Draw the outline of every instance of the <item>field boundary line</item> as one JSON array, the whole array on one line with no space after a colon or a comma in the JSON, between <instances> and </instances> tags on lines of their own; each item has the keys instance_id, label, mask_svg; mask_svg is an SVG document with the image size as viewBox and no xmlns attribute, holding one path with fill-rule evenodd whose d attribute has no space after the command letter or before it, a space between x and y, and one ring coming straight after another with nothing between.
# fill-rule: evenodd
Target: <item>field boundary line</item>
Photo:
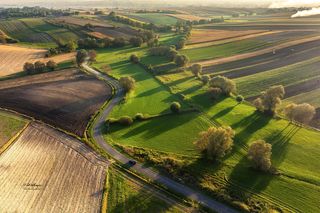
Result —
<instances>
[{"instance_id":1,"label":"field boundary line","mask_svg":"<svg viewBox=\"0 0 320 213\"><path fill-rule=\"evenodd\" d=\"M6 142L0 149L0 155L4 153L5 151L9 149L11 145L13 145L14 142L23 134L24 130L26 130L28 126L29 126L31 122L29 120L20 131L19 131Z\"/></svg>"},{"instance_id":2,"label":"field boundary line","mask_svg":"<svg viewBox=\"0 0 320 213\"><path fill-rule=\"evenodd\" d=\"M313 41L320 40L320 36L318 35L319 36L314 36L312 37L295 40L287 42L277 45L269 47L259 50L251 52L240 54L222 58L205 60L196 62L194 63L198 63L205 67L210 66L226 63L245 59L258 56L272 52L276 50L278 50L294 46Z\"/></svg>"}]
</instances>

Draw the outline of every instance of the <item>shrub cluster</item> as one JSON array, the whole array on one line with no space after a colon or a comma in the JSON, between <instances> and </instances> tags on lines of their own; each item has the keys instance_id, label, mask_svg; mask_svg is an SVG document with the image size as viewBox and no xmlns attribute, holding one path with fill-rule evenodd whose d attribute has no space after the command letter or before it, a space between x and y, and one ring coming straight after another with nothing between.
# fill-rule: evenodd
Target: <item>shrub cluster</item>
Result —
<instances>
[{"instance_id":1,"label":"shrub cluster","mask_svg":"<svg viewBox=\"0 0 320 213\"><path fill-rule=\"evenodd\" d=\"M118 15L113 11L109 13L108 18L113 21L116 22L118 22L130 25L134 27L142 28L147 30L151 30L157 32L170 32L172 29L172 27L167 25L161 26L156 26L155 24L151 23L146 23L135 20L124 16Z\"/></svg>"},{"instance_id":2,"label":"shrub cluster","mask_svg":"<svg viewBox=\"0 0 320 213\"><path fill-rule=\"evenodd\" d=\"M230 151L233 145L233 139L235 135L235 132L229 127L224 128L222 127L211 127L206 131L202 132L199 134L199 138L195 143L200 150L206 152L207 158L212 159L218 159L224 157L228 151Z\"/></svg>"},{"instance_id":3,"label":"shrub cluster","mask_svg":"<svg viewBox=\"0 0 320 213\"><path fill-rule=\"evenodd\" d=\"M225 77L221 76L217 76L213 78L209 81L209 83L211 88L220 88L223 94L229 96L233 93L236 93L236 85L234 81Z\"/></svg>"},{"instance_id":4,"label":"shrub cluster","mask_svg":"<svg viewBox=\"0 0 320 213\"><path fill-rule=\"evenodd\" d=\"M307 124L312 120L316 113L315 107L314 107L311 105L306 103L300 104L296 104L292 103L292 104L287 105L284 111L287 118L291 120L291 121L295 121L303 124Z\"/></svg>"},{"instance_id":5,"label":"shrub cluster","mask_svg":"<svg viewBox=\"0 0 320 213\"><path fill-rule=\"evenodd\" d=\"M129 76L127 77L121 77L119 80L119 82L123 88L124 88L125 92L130 92L134 90L135 88L135 79Z\"/></svg>"},{"instance_id":6,"label":"shrub cluster","mask_svg":"<svg viewBox=\"0 0 320 213\"><path fill-rule=\"evenodd\" d=\"M262 92L261 96L255 100L254 101L253 103L257 109L258 110L266 114L270 115L274 115L276 112L277 108L281 103L281 99L284 97L285 93L284 87L281 85L277 86L273 86L266 90L267 91Z\"/></svg>"},{"instance_id":7,"label":"shrub cluster","mask_svg":"<svg viewBox=\"0 0 320 213\"><path fill-rule=\"evenodd\" d=\"M36 63L31 63L27 62L25 63L23 68L25 73L30 74L34 74L43 72L47 70L50 71L52 71L56 69L57 65L54 61L51 60L46 63L39 61L34 62Z\"/></svg>"},{"instance_id":8,"label":"shrub cluster","mask_svg":"<svg viewBox=\"0 0 320 213\"><path fill-rule=\"evenodd\" d=\"M130 61L135 64L138 64L140 60L140 59L136 54L132 54L130 57Z\"/></svg>"},{"instance_id":9,"label":"shrub cluster","mask_svg":"<svg viewBox=\"0 0 320 213\"><path fill-rule=\"evenodd\" d=\"M179 113L181 110L181 104L178 102L173 102L172 104L171 102L170 109L173 113Z\"/></svg>"}]
</instances>

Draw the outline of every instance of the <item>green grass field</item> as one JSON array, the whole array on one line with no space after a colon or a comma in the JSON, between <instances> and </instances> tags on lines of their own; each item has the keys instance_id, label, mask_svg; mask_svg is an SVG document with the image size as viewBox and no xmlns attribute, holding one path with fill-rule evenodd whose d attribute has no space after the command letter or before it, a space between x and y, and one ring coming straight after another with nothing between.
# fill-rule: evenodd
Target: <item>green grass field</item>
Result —
<instances>
[{"instance_id":1,"label":"green grass field","mask_svg":"<svg viewBox=\"0 0 320 213\"><path fill-rule=\"evenodd\" d=\"M131 13L129 16L129 17L134 18L138 20L143 22L152 23L156 25L173 25L177 23L178 19L170 16L164 15L166 14L156 13Z\"/></svg>"},{"instance_id":2,"label":"green grass field","mask_svg":"<svg viewBox=\"0 0 320 213\"><path fill-rule=\"evenodd\" d=\"M223 44L219 45L204 47L191 49L187 49L180 51L181 53L186 55L190 58L191 62L201 61L206 60L219 58L226 57L238 54L252 51L256 50L261 49L269 45L271 45L266 42L260 41L253 39L246 39L248 40L237 41L230 43Z\"/></svg>"},{"instance_id":3,"label":"green grass field","mask_svg":"<svg viewBox=\"0 0 320 213\"><path fill-rule=\"evenodd\" d=\"M185 95L185 103L196 105L201 108L204 113L200 116L196 114L187 114L156 118L142 122L137 122L129 127L120 127L116 125L111 127L111 133L104 136L112 139L114 144L144 148L161 153L175 154L179 160L188 158L188 162L184 167L184 171L188 171L195 179L192 183L214 194L229 196L226 200L231 202L236 200L248 206L252 211L264 208L274 209L279 208L296 212L317 212L318 198L320 194L320 178L317 172L320 168L318 164L320 147L320 133L315 131L295 126L282 119L273 119L257 113L254 107L246 104L239 104L232 98L226 98L216 102L212 101L206 93L207 87L203 85L188 72L156 76L159 80L169 87L171 92ZM110 65L112 69L111 73L117 76L129 75L137 77L141 75L135 96L127 103L115 108L111 116L131 115L138 111L161 111L160 108L166 109L166 105L162 101L164 97L175 97L163 86L144 70L123 62L135 49L123 49L113 54L104 52L99 54L97 66L114 61L114 57L123 58ZM230 126L236 131L235 144L231 152L223 159L223 163L215 163L199 158L200 154L193 143L199 132L204 130L215 123ZM263 139L273 145L272 161L282 175L276 176L261 173L253 170L246 156L249 144L258 139ZM286 76L286 70L278 71L273 80L293 81L300 76L297 70ZM142 50L137 50L143 61L153 62L153 64L164 63L163 59L145 56ZM142 91L147 92L156 88L157 93L150 93L142 99L138 96ZM238 82L240 90L244 88L243 84L253 79ZM317 69L306 75L313 76ZM142 101L155 103L148 106ZM157 95L166 92L165 96ZM128 55L123 56L127 51Z\"/></svg>"},{"instance_id":4,"label":"green grass field","mask_svg":"<svg viewBox=\"0 0 320 213\"><path fill-rule=\"evenodd\" d=\"M18 132L23 128L27 121L19 117L0 111L0 148L7 142Z\"/></svg>"},{"instance_id":5,"label":"green grass field","mask_svg":"<svg viewBox=\"0 0 320 213\"><path fill-rule=\"evenodd\" d=\"M153 212L157 212L176 213L181 212L177 207L173 206L166 202L160 199L150 191L146 189L134 182L129 179L117 170L113 169L109 169L108 177L109 181L108 189L108 198L107 211L108 213L133 212L146 213Z\"/></svg>"}]
</instances>

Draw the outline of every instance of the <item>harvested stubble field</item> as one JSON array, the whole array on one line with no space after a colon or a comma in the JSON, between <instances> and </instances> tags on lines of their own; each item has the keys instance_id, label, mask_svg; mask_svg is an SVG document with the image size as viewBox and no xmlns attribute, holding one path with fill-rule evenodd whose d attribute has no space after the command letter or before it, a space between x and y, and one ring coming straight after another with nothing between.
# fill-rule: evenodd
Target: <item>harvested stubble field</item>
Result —
<instances>
[{"instance_id":1,"label":"harvested stubble field","mask_svg":"<svg viewBox=\"0 0 320 213\"><path fill-rule=\"evenodd\" d=\"M93 30L94 33L98 33L107 36L105 37L113 38L122 37L128 39L136 35L138 35L138 31L132 29L127 27L114 28L114 29L103 27L97 27L93 28Z\"/></svg>"},{"instance_id":2,"label":"harvested stubble field","mask_svg":"<svg viewBox=\"0 0 320 213\"><path fill-rule=\"evenodd\" d=\"M205 67L204 70L205 73L209 73L213 72L221 74L229 78L236 78L254 74L278 68L297 63L317 57L320 55L320 40L316 40L314 41L308 42L288 47L278 50L275 49L274 52L267 53L262 55L256 56L241 60L234 61L217 65L209 66Z\"/></svg>"},{"instance_id":3,"label":"harvested stubble field","mask_svg":"<svg viewBox=\"0 0 320 213\"><path fill-rule=\"evenodd\" d=\"M192 30L191 36L189 40L188 39L188 44L205 43L205 42L214 41L231 38L248 35L256 34L265 32L267 31L261 30L246 30L240 31L226 30L200 29L194 29L196 30Z\"/></svg>"},{"instance_id":4,"label":"harvested stubble field","mask_svg":"<svg viewBox=\"0 0 320 213\"><path fill-rule=\"evenodd\" d=\"M30 61L28 62L33 62L35 61L43 58L47 50L39 49L23 48L23 47L4 45L0 45L0 77L2 77L8 75L14 74L23 70L23 66L25 62Z\"/></svg>"},{"instance_id":5,"label":"harvested stubble field","mask_svg":"<svg viewBox=\"0 0 320 213\"><path fill-rule=\"evenodd\" d=\"M112 27L114 26L107 23L101 21L90 19L78 17L64 16L66 17L60 17L52 19L51 20L51 21L62 24L68 24L80 26L84 26L88 24L91 24L92 26L99 27Z\"/></svg>"},{"instance_id":6,"label":"harvested stubble field","mask_svg":"<svg viewBox=\"0 0 320 213\"><path fill-rule=\"evenodd\" d=\"M111 95L111 88L102 82L91 76L87 75L76 69L65 70L47 73L4 81L0 82L0 106L6 108L11 109L36 118L53 125L82 136L88 121L91 117Z\"/></svg>"},{"instance_id":7,"label":"harvested stubble field","mask_svg":"<svg viewBox=\"0 0 320 213\"><path fill-rule=\"evenodd\" d=\"M202 17L194 15L188 14L168 14L166 15L171 16L175 18L187 21L196 21L209 19L206 17Z\"/></svg>"},{"instance_id":8,"label":"harvested stubble field","mask_svg":"<svg viewBox=\"0 0 320 213\"><path fill-rule=\"evenodd\" d=\"M89 148L81 142L55 130L39 124L34 123L29 126L11 147L0 156L0 212L100 212L103 191L106 174L107 162L98 156Z\"/></svg>"}]
</instances>

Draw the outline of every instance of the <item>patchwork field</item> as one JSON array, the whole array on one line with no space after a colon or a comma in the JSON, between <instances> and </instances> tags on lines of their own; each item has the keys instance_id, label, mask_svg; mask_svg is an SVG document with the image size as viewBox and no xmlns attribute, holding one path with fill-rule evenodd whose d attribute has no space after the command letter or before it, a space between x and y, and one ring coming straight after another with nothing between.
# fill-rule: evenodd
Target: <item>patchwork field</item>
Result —
<instances>
[{"instance_id":1,"label":"patchwork field","mask_svg":"<svg viewBox=\"0 0 320 213\"><path fill-rule=\"evenodd\" d=\"M0 156L0 203L1 201L0 212L96 212L100 212L103 191L106 175L107 163L94 152L81 142L53 129L34 123L28 127L14 144Z\"/></svg>"},{"instance_id":2,"label":"patchwork field","mask_svg":"<svg viewBox=\"0 0 320 213\"><path fill-rule=\"evenodd\" d=\"M156 25L173 25L177 23L178 19L174 17L170 16L166 15L168 14L156 13L130 13L128 16L126 13L126 16L143 22L152 23Z\"/></svg>"},{"instance_id":3,"label":"patchwork field","mask_svg":"<svg viewBox=\"0 0 320 213\"><path fill-rule=\"evenodd\" d=\"M201 20L205 19L204 20L208 19L207 17L203 17L189 14L169 14L167 15L181 20L190 21L197 21Z\"/></svg>"},{"instance_id":4,"label":"patchwork field","mask_svg":"<svg viewBox=\"0 0 320 213\"><path fill-rule=\"evenodd\" d=\"M107 23L100 21L92 19L77 17L67 16L65 17L60 17L52 19L52 21L63 24L69 24L73 25L84 26L88 24L89 24L95 27L112 27L114 26Z\"/></svg>"},{"instance_id":5,"label":"patchwork field","mask_svg":"<svg viewBox=\"0 0 320 213\"><path fill-rule=\"evenodd\" d=\"M4 32L11 37L19 40L20 42L33 43L41 45L41 44L47 46L54 45L54 43L51 37L47 34L42 32L38 32L34 31L28 27L25 23L20 20L16 19L18 20L14 20L2 21L0 23L0 29Z\"/></svg>"},{"instance_id":6,"label":"patchwork field","mask_svg":"<svg viewBox=\"0 0 320 213\"><path fill-rule=\"evenodd\" d=\"M1 77L14 74L23 70L23 66L25 62L33 62L44 58L46 51L47 50L39 49L25 48L16 46L2 45L0 45L1 50L0 53L0 77Z\"/></svg>"},{"instance_id":7,"label":"patchwork field","mask_svg":"<svg viewBox=\"0 0 320 213\"><path fill-rule=\"evenodd\" d=\"M215 196L226 200L231 203L239 202L240 206L250 212L260 212L265 209L277 211L306 212L317 212L319 189L318 165L314 162L318 161L317 153L320 148L318 142L320 135L317 131L301 128L281 119L272 119L256 112L255 108L247 104L238 104L234 98L222 98L216 101L212 101L207 93L207 88L188 71L169 74L164 74L149 77L162 82L155 90L155 84L148 84L146 78L140 79L141 75L150 76L145 70L127 67L127 58L129 54L136 53L140 56L142 62L156 66L160 66L168 62L164 58L146 56L143 49L125 48L118 51L100 52L95 66L102 68L107 63L113 68L108 72L117 77L130 75L139 80L134 95L130 96L128 101L114 108L111 117L117 118L124 115L134 116L137 112L153 114L167 109L159 95L168 91L168 96L175 97L177 93L185 98L179 100L184 107L189 104L199 107L203 113L186 113L154 118L144 121L135 121L133 125L126 127L115 124L111 125L110 130L105 133L105 138L123 151L140 160L154 165L168 173L173 177L191 185L205 190ZM292 84L299 83L300 89L307 85L318 85L318 66L317 40L307 44L306 49L294 48L294 52L289 47L285 50L276 50L276 54L280 54L294 64L269 71L264 71L243 77L253 77L249 79L236 78L240 93L246 95L245 90L250 94L263 89L275 83L281 83L287 85L288 93L294 94L295 90L289 89ZM194 143L198 133L214 125L231 126L236 132L233 150L220 162L214 162L204 159ZM250 162L247 158L248 147L254 140L263 139L273 145L272 163L278 168L280 175L269 175L253 170ZM279 60L269 53L269 58L264 55L261 60L267 59L265 63ZM301 62L293 63L301 58L303 53L307 55ZM142 91L149 96L141 97ZM194 60L195 55L190 55L190 59ZM182 54L190 50L181 50ZM145 104L150 102L154 105L150 106ZM167 38L166 43L170 40L175 38ZM221 72L214 70L213 74ZM234 71L232 66L229 71Z\"/></svg>"},{"instance_id":8,"label":"patchwork field","mask_svg":"<svg viewBox=\"0 0 320 213\"><path fill-rule=\"evenodd\" d=\"M82 136L88 121L91 117L111 95L111 89L102 82L75 69L65 70L47 73L4 81L0 82L0 106L17 111L21 113L29 115L53 125Z\"/></svg>"},{"instance_id":9,"label":"patchwork field","mask_svg":"<svg viewBox=\"0 0 320 213\"><path fill-rule=\"evenodd\" d=\"M98 33L105 36L105 37L112 38L122 37L126 39L128 39L136 35L138 35L138 31L136 31L128 27L123 27L111 29L111 28L100 27L96 27L94 28L93 29L93 33Z\"/></svg>"}]
</instances>

